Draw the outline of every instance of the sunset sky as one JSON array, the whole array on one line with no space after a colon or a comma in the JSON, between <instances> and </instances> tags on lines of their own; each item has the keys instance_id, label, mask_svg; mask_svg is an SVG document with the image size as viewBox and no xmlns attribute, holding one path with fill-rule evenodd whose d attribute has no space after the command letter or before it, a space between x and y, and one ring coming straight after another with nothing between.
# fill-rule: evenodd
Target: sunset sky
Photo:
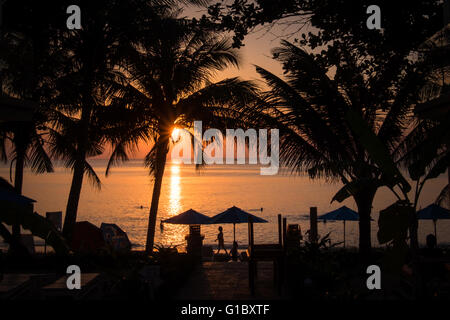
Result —
<instances>
[{"instance_id":1,"label":"sunset sky","mask_svg":"<svg viewBox=\"0 0 450 320\"><path fill-rule=\"evenodd\" d=\"M241 60L241 65L240 69L233 67L218 73L215 77L214 81L219 81L227 78L239 76L245 80L252 80L257 81L258 85L264 88L264 84L255 69L254 65L258 65L279 76L282 76L282 69L280 64L272 59L271 50L280 44L279 36L283 34L289 34L293 31L283 26L277 26L269 30L266 28L259 28L247 36L244 42L245 46L239 49ZM143 159L150 149L150 147L141 142L139 149L130 157L133 159ZM200 17L206 10L194 7L185 10L181 16L196 17ZM106 153L98 158L108 158L109 154ZM300 33L294 37L302 37ZM291 42L295 38L291 37ZM310 31L305 28L306 32Z\"/></svg>"}]
</instances>

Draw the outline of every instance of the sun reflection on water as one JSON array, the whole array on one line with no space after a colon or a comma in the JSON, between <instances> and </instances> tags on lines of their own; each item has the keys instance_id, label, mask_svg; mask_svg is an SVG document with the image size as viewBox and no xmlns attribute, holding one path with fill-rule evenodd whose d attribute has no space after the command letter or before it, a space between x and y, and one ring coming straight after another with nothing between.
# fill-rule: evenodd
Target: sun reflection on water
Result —
<instances>
[{"instance_id":1,"label":"sun reflection on water","mask_svg":"<svg viewBox=\"0 0 450 320\"><path fill-rule=\"evenodd\" d=\"M169 216L173 216L181 213L182 207L180 202L181 198L181 187L180 180L181 182L180 173L180 164L172 164L171 167L170 185L169 206Z\"/></svg>"},{"instance_id":2,"label":"sun reflection on water","mask_svg":"<svg viewBox=\"0 0 450 320\"><path fill-rule=\"evenodd\" d=\"M167 217L171 217L177 215L181 213L183 208L181 204L181 186L180 167L180 163L172 163L170 167L169 195L169 201L168 208ZM161 241L164 245L184 244L184 238L188 228L184 225L168 224L164 226L165 230L162 234Z\"/></svg>"}]
</instances>

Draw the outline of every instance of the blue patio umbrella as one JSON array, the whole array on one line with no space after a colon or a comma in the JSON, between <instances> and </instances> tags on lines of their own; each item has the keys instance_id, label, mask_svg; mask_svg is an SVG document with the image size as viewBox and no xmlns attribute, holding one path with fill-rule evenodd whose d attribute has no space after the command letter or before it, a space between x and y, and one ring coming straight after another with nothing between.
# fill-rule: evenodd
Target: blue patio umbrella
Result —
<instances>
[{"instance_id":1,"label":"blue patio umbrella","mask_svg":"<svg viewBox=\"0 0 450 320\"><path fill-rule=\"evenodd\" d=\"M27 205L31 204L37 201L18 194L17 193L4 190L0 190L0 201L4 201L12 203L14 203L22 205Z\"/></svg>"},{"instance_id":2,"label":"blue patio umbrella","mask_svg":"<svg viewBox=\"0 0 450 320\"><path fill-rule=\"evenodd\" d=\"M436 225L438 219L450 219L450 211L435 204L431 204L425 208L421 210L420 210L416 213L418 219L427 220L433 220L434 226L434 233L436 238L437 238L437 234Z\"/></svg>"},{"instance_id":3,"label":"blue patio umbrella","mask_svg":"<svg viewBox=\"0 0 450 320\"><path fill-rule=\"evenodd\" d=\"M2 190L0 186L0 207L4 212L11 211L16 213L21 212L33 213L33 203L37 201L16 193L12 191L6 190Z\"/></svg>"},{"instance_id":4,"label":"blue patio umbrella","mask_svg":"<svg viewBox=\"0 0 450 320\"><path fill-rule=\"evenodd\" d=\"M345 222L348 221L359 221L359 214L355 211L345 206L342 206L342 207L322 215L317 218L319 220L324 220L325 223L328 220L336 221L338 220L343 221L344 227L344 249L345 247Z\"/></svg>"},{"instance_id":5,"label":"blue patio umbrella","mask_svg":"<svg viewBox=\"0 0 450 320\"><path fill-rule=\"evenodd\" d=\"M166 223L175 224L194 225L209 224L211 220L211 218L196 211L192 209L190 209L176 216L166 219L161 222Z\"/></svg>"},{"instance_id":6,"label":"blue patio umbrella","mask_svg":"<svg viewBox=\"0 0 450 320\"><path fill-rule=\"evenodd\" d=\"M233 228L234 240L235 242L235 223L247 223L250 216L253 223L267 223L268 221L251 214L235 206L233 206L211 218L210 224L220 224L233 223Z\"/></svg>"}]
</instances>

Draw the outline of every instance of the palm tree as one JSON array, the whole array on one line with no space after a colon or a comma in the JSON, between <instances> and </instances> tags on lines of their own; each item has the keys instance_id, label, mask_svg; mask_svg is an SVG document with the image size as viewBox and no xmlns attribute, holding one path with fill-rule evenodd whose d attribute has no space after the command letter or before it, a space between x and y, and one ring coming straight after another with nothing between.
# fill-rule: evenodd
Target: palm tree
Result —
<instances>
[{"instance_id":1,"label":"palm tree","mask_svg":"<svg viewBox=\"0 0 450 320\"><path fill-rule=\"evenodd\" d=\"M46 112L45 108L42 104L45 91L49 93L48 86L49 80L57 69L54 66L54 52L50 51L47 45L51 41L49 35L50 26L41 24L41 28L33 28L27 15L23 13L24 7L11 6L7 22L4 29L0 35L0 59L1 63L0 96L5 105L10 105L16 116L0 122L0 144L4 146L7 140L12 145L11 156L11 173L14 166L14 183L15 192L22 195L24 169L28 164L34 173L53 172L53 165L44 147ZM18 238L20 234L20 225L13 225L13 236ZM21 109L26 110L27 119L22 119L20 113ZM5 149L2 146L3 160L7 160ZM30 8L31 4L26 2L25 7Z\"/></svg>"},{"instance_id":2,"label":"palm tree","mask_svg":"<svg viewBox=\"0 0 450 320\"><path fill-rule=\"evenodd\" d=\"M132 80L124 96L124 101L130 101L130 105L145 114L150 136L154 143L146 158L146 163L154 177L154 181L147 233L146 251L151 254L154 243L154 235L166 159L170 144L172 131L176 127L190 127L195 120L202 120L204 127L222 128L236 120L238 109L248 104L255 96L255 89L252 83L234 78L212 83L211 80L216 72L233 65L238 66L240 60L226 38L220 38L216 32L187 19L177 17L179 10L169 10L159 18L152 21L145 41L135 48L134 54L130 56L128 70ZM112 157L110 165L124 155L123 151L128 144L124 141L117 145Z\"/></svg>"},{"instance_id":3,"label":"palm tree","mask_svg":"<svg viewBox=\"0 0 450 320\"><path fill-rule=\"evenodd\" d=\"M53 166L50 158L44 148L44 140L41 133L37 132L40 126L38 122L33 121L31 122L8 122L0 124L0 130L4 132L3 138L7 140L11 141L13 147L11 151L12 158L11 161L11 170L15 163L14 178L14 187L17 194L22 194L23 178L25 166L29 165L34 173L39 174L53 172ZM13 229L13 236L17 238L20 234L20 226L14 224Z\"/></svg>"},{"instance_id":4,"label":"palm tree","mask_svg":"<svg viewBox=\"0 0 450 320\"><path fill-rule=\"evenodd\" d=\"M410 188L395 166L390 175L384 173L379 164L383 159L375 159L368 153L361 140L369 137L359 135L350 124L349 115L356 119L357 126L363 125L369 128L371 133L376 135L381 144L376 146L393 153L413 120L411 109L421 82L421 71L404 57L394 56L383 64L377 70L362 62L356 50L349 50L343 43L337 44L334 51L328 53L328 62L325 55L311 54L284 40L281 46L273 50L274 58L283 63L287 81L260 67L256 67L259 74L263 77L270 89L267 93L266 102L262 109L266 114L264 122L270 114L271 122L280 128L280 155L282 162L294 171L307 171L311 178L324 178L341 181L345 186L334 196L333 201L342 201L351 195L357 206L360 218L359 225L359 246L362 253L368 253L371 247L371 235L370 222L373 201L378 188L385 185L395 192L393 188L399 181L403 192L407 194ZM332 77L328 67L331 64L335 66L335 73Z\"/></svg>"},{"instance_id":5,"label":"palm tree","mask_svg":"<svg viewBox=\"0 0 450 320\"><path fill-rule=\"evenodd\" d=\"M120 102L120 93L127 84L128 80L123 72L123 64L131 46L142 39L148 21L179 1L169 0L156 1L136 0L130 2L102 0L104 1L84 1L79 4L83 9L82 30L68 30L60 24L56 24L49 47L54 52L57 69L56 75L51 80L50 93L46 95L46 105L50 111L48 121L51 125L50 136L51 150L54 157L64 160L66 166L72 169L73 175L66 210L63 233L69 241L76 219L84 176L87 175L95 186L100 187L100 179L88 162L88 158L103 153L106 144L125 140L134 145L137 139L147 139L139 126L140 117L128 109L127 105ZM65 13L64 3L58 6L52 4L41 13L40 20L44 25L49 21L61 21L61 15ZM185 3L202 4L202 0L190 0Z\"/></svg>"},{"instance_id":6,"label":"palm tree","mask_svg":"<svg viewBox=\"0 0 450 320\"><path fill-rule=\"evenodd\" d=\"M151 14L151 4L145 1L136 1L130 4L126 4L120 1L97 1L93 3L87 1L83 7L83 25L81 30L61 30L58 46L65 51L62 61L65 68L54 82L57 92L50 101L52 109L49 121L52 125L50 137L51 148L53 156L59 159L63 159L66 166L72 169L73 175L66 210L63 231L65 238L70 239L76 220L84 176L87 175L95 186L100 187L100 180L87 159L102 154L107 144L120 138L125 134L132 134L130 127L135 123L129 120L126 105L117 103L120 92L127 83L127 79L120 69L129 48L139 37L140 23Z\"/></svg>"},{"instance_id":7,"label":"palm tree","mask_svg":"<svg viewBox=\"0 0 450 320\"><path fill-rule=\"evenodd\" d=\"M449 96L448 73L449 75L450 28L446 26L421 45L422 55L426 56L429 64L427 70L426 83L420 91L418 104L415 109L418 118L415 126L398 147L394 155L395 159L399 165L407 169L412 180L416 182L413 207L416 211L420 195L427 181L436 178L445 172L450 165L450 157L448 153L448 147L450 138L448 110L444 108L436 108L437 102ZM418 224L416 218L410 232L412 246L418 248L417 230ZM443 205L448 198L448 193L449 188L447 183L436 200L436 204Z\"/></svg>"}]
</instances>

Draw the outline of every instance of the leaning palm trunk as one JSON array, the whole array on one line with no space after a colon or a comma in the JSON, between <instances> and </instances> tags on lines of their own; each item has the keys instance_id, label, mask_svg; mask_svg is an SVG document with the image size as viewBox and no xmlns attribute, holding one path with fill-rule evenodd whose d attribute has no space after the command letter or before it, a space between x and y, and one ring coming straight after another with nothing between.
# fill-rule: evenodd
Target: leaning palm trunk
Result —
<instances>
[{"instance_id":1,"label":"leaning palm trunk","mask_svg":"<svg viewBox=\"0 0 450 320\"><path fill-rule=\"evenodd\" d=\"M15 170L14 187L17 194L22 194L23 178L23 174L25 158L25 152L21 150L17 152ZM15 239L19 239L20 235L20 224L14 224L12 227L12 235Z\"/></svg>"},{"instance_id":2,"label":"leaning palm trunk","mask_svg":"<svg viewBox=\"0 0 450 320\"><path fill-rule=\"evenodd\" d=\"M73 177L66 209L66 213L64 222L63 233L66 239L70 240L73 232L74 227L76 222L78 206L83 182L84 172L84 161L85 153L81 153L75 163L73 173Z\"/></svg>"},{"instance_id":3,"label":"leaning palm trunk","mask_svg":"<svg viewBox=\"0 0 450 320\"><path fill-rule=\"evenodd\" d=\"M153 189L152 199L149 217L147 236L146 243L146 252L150 254L153 250L154 242L155 229L158 209L159 201L161 190L163 177L165 168L167 152L168 152L168 144L169 140L167 136L167 138L161 138L157 142L155 160L156 160L154 173L155 179Z\"/></svg>"},{"instance_id":4,"label":"leaning palm trunk","mask_svg":"<svg viewBox=\"0 0 450 320\"><path fill-rule=\"evenodd\" d=\"M90 90L88 86L86 90L85 88L83 102L84 107L81 114L80 125L81 130L78 139L78 146L73 167L73 175L72 182L66 209L66 213L64 221L63 234L67 241L70 243L77 216L78 207L85 171L85 165L87 153L87 147L89 139L89 127L91 116L93 102L90 96Z\"/></svg>"}]
</instances>

